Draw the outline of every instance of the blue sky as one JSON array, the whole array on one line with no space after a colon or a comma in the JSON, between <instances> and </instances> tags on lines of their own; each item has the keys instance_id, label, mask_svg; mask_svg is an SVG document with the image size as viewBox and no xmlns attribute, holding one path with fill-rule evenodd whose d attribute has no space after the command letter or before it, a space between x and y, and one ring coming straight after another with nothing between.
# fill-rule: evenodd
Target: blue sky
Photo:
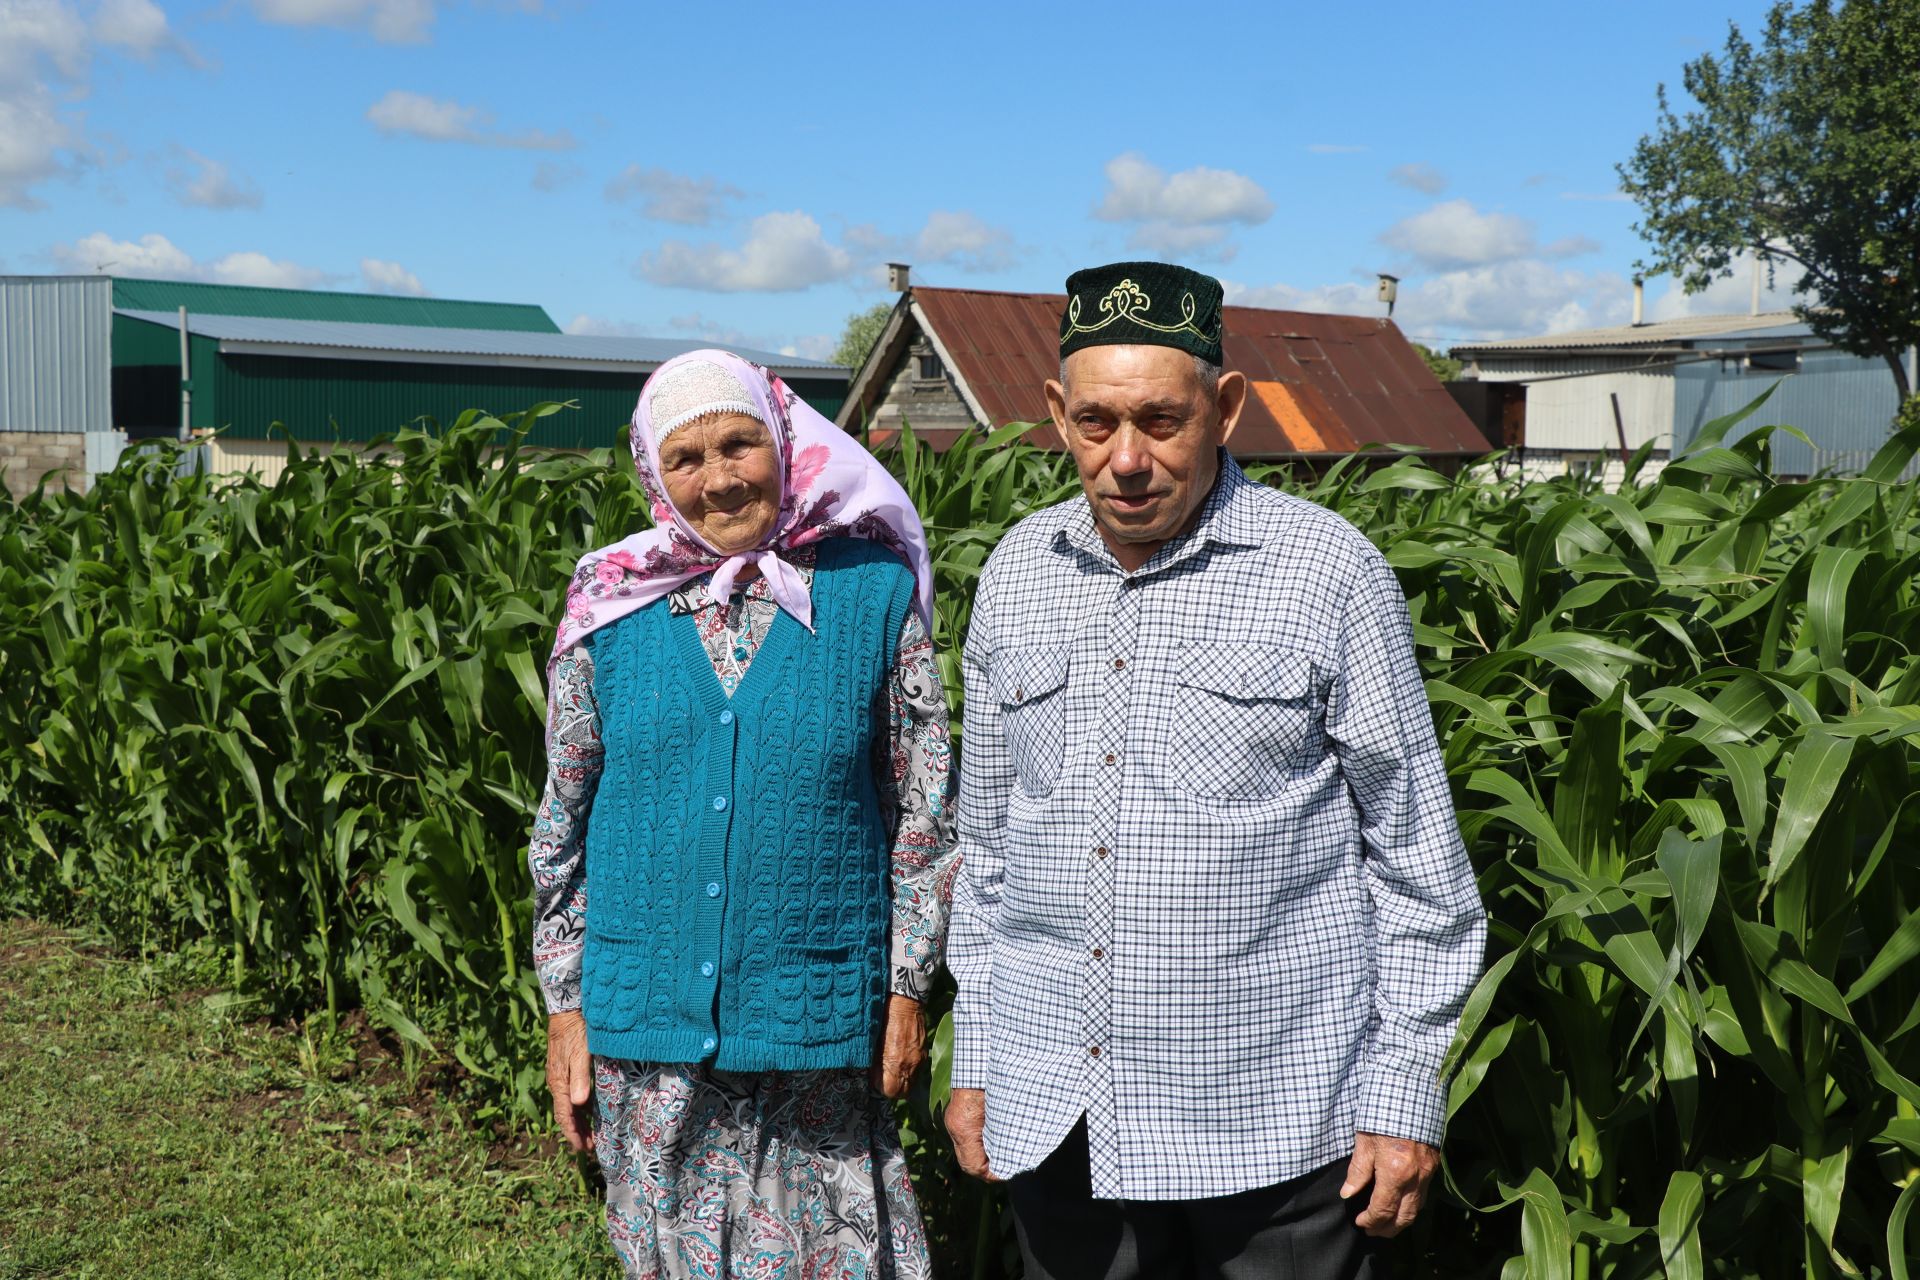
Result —
<instances>
[{"instance_id":1,"label":"blue sky","mask_svg":"<svg viewBox=\"0 0 1920 1280\"><path fill-rule=\"evenodd\" d=\"M536 302L573 331L679 336L822 356L851 312L887 299L880 263L909 260L917 283L1053 291L1075 267L1128 257L1171 257L1219 275L1237 303L1376 314L1374 272L1403 276L1397 317L1411 336L1436 344L1624 321L1639 243L1612 167L1654 123L1656 84L1678 85L1682 63L1723 42L1729 19L1756 33L1765 5L1754 2L1561 4L878 5L620 4L590 0L311 0L0 0L0 271L86 271ZM1744 276L1690 300L1650 281L1653 314L1746 309Z\"/></svg>"}]
</instances>

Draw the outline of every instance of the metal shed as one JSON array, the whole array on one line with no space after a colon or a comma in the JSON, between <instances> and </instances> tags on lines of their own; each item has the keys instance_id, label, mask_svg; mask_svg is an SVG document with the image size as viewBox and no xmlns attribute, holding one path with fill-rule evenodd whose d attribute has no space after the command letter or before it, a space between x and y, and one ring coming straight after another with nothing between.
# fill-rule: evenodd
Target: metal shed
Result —
<instances>
[{"instance_id":1,"label":"metal shed","mask_svg":"<svg viewBox=\"0 0 1920 1280\"><path fill-rule=\"evenodd\" d=\"M1748 426L1788 424L1801 430L1815 443L1811 446L1783 433L1774 437L1774 467L1780 475L1810 475L1822 470L1857 471L1885 441L1898 404L1895 386L1883 362L1844 353L1819 338L1790 311L1758 314L1701 316L1454 347L1453 356L1466 362L1466 378L1525 386L1523 447L1526 468L1546 475L1575 467L1619 471L1619 451L1651 444L1656 465L1685 448L1708 422L1742 408L1778 383L1766 407Z\"/></svg>"},{"instance_id":2,"label":"metal shed","mask_svg":"<svg viewBox=\"0 0 1920 1280\"><path fill-rule=\"evenodd\" d=\"M543 418L528 439L534 445L558 448L606 447L621 443L640 388L651 372L672 357L708 344L695 340L630 338L189 313L193 427L220 429L227 440L264 440L271 434L303 441L361 443L427 416L447 422L469 407L507 414L543 401L579 401L580 411ZM161 432L178 423L178 317L175 313L121 311L115 316L129 362L116 370L116 413L135 434ZM848 371L837 365L745 349L738 354L769 367L823 414L835 414L844 398Z\"/></svg>"},{"instance_id":3,"label":"metal shed","mask_svg":"<svg viewBox=\"0 0 1920 1280\"><path fill-rule=\"evenodd\" d=\"M181 428L183 390L188 393L191 429L220 432L208 455L218 470L230 462L270 474L285 459L285 441L353 447L427 417L446 423L470 407L507 414L547 401L577 401L580 409L542 419L529 443L554 449L620 445L640 387L662 361L708 344L697 341L567 335L536 305L80 276L0 278L0 467L12 492L23 493L49 472L83 476L111 468L127 436L174 436ZM845 400L847 369L769 352L741 351L784 377L794 391L830 417ZM187 353L183 388L181 314L184 306Z\"/></svg>"}]
</instances>

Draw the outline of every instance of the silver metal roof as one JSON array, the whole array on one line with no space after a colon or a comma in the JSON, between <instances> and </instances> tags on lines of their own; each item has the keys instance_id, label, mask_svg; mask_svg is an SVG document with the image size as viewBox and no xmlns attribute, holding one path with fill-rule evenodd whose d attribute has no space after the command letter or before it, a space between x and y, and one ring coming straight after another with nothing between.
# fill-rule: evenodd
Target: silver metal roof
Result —
<instances>
[{"instance_id":1,"label":"silver metal roof","mask_svg":"<svg viewBox=\"0 0 1920 1280\"><path fill-rule=\"evenodd\" d=\"M1748 335L1790 336L1779 331L1786 329L1809 332L1804 322L1788 311L1758 314L1692 316L1638 325L1613 326L1518 339L1462 344L1451 349L1456 357L1470 358L1476 355L1524 351L1533 352L1568 351L1589 348L1673 345L1703 338L1729 338Z\"/></svg>"},{"instance_id":2,"label":"silver metal roof","mask_svg":"<svg viewBox=\"0 0 1920 1280\"><path fill-rule=\"evenodd\" d=\"M714 344L703 340L534 333L188 313L188 332L220 341L222 352L439 362L450 356L458 363L558 367L649 372L673 357ZM829 378L851 376L848 369L824 362L744 348L728 349L777 373ZM177 312L122 310L115 313L177 330Z\"/></svg>"}]
</instances>

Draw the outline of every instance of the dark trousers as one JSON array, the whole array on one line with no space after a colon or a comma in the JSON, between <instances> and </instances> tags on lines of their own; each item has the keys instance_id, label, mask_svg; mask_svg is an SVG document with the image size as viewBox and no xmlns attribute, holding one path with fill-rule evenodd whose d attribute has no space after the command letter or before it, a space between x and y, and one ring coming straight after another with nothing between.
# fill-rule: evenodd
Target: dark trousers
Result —
<instances>
[{"instance_id":1,"label":"dark trousers","mask_svg":"<svg viewBox=\"0 0 1920 1280\"><path fill-rule=\"evenodd\" d=\"M1365 1204L1364 1195L1347 1202L1338 1195L1347 1165L1345 1159L1291 1181L1230 1195L1182 1201L1119 1201L1092 1198L1086 1131L1083 1119L1045 1162L1007 1182L1028 1280L1371 1280L1384 1273L1375 1259L1381 1242L1367 1237L1352 1221Z\"/></svg>"}]
</instances>

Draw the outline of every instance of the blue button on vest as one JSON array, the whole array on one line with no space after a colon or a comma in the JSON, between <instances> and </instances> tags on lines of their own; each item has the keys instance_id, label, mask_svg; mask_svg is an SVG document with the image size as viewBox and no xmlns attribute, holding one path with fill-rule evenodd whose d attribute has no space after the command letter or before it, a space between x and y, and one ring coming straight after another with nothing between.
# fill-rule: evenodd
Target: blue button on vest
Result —
<instances>
[{"instance_id":1,"label":"blue button on vest","mask_svg":"<svg viewBox=\"0 0 1920 1280\"><path fill-rule=\"evenodd\" d=\"M664 599L590 635L605 757L586 832L588 933L583 961L583 998L590 1050L597 1055L654 1062L712 1062L719 1070L750 1071L867 1067L872 1058L884 992L891 897L888 836L873 775L883 695L915 584L898 558L870 541L841 538L822 543L812 588L814 633L781 612L731 700L724 695L690 617L671 615Z\"/></svg>"}]
</instances>

